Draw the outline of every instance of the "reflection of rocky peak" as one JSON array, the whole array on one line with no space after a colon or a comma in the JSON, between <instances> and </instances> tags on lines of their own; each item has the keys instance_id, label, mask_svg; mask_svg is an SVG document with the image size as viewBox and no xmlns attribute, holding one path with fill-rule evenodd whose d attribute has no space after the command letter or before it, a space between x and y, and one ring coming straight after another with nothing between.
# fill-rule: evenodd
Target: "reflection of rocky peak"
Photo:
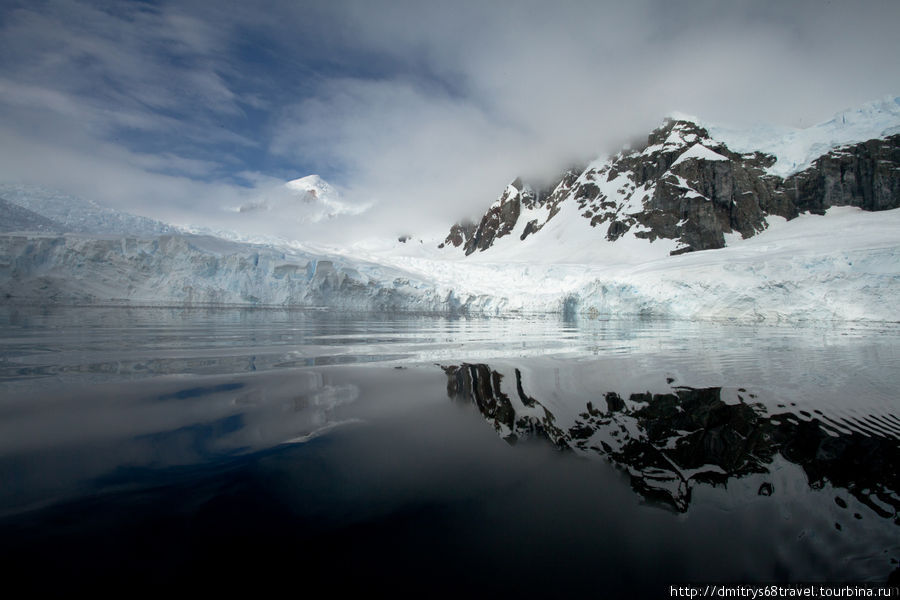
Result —
<instances>
[{"instance_id":1,"label":"reflection of rocky peak","mask_svg":"<svg viewBox=\"0 0 900 600\"><path fill-rule=\"evenodd\" d=\"M569 218L584 218L598 232L598 242L615 242L626 235L652 242L657 239L678 240L679 247L673 253L724 247L726 234L738 233L746 239L765 229L768 214L792 219L805 210L820 213L830 206L849 205L869 210L881 210L900 207L900 134L835 148L820 156L806 169L783 178L767 172L777 158L761 152L738 153L712 138L706 129L687 119L670 119L650 133L644 146L598 159L581 171L568 170L545 193L528 195L518 179L511 183L475 226L455 225L444 243L463 248L467 254L492 248L496 240L515 232L521 240L536 233L557 216L563 205L573 206Z\"/></svg>"},{"instance_id":2,"label":"reflection of rocky peak","mask_svg":"<svg viewBox=\"0 0 900 600\"><path fill-rule=\"evenodd\" d=\"M765 475L777 454L805 470L810 487L819 488L826 482L843 488L882 517L891 518L900 525L900 471L900 448L895 438L869 435L832 426L827 418L789 412L769 416L753 394L741 389L726 395L721 388L672 387L670 393L656 394L645 392L622 395L613 391L599 393L572 416L557 415L523 388L521 370L515 369L515 382L504 380L504 375L482 363L443 367L448 378L447 391L450 398L472 402L503 438L511 442L534 437L550 440L555 446L589 457L605 456L629 473L634 489L647 498L663 500L682 512L689 508L692 487L697 484L726 485L729 480L756 473ZM772 483L764 483L759 494L772 494Z\"/></svg>"},{"instance_id":3,"label":"reflection of rocky peak","mask_svg":"<svg viewBox=\"0 0 900 600\"><path fill-rule=\"evenodd\" d=\"M516 407L508 395L501 390L503 375L483 364L465 364L458 366L442 367L448 377L447 391L450 398L471 400L504 439L512 443L521 438L541 437L549 440L562 449L568 447L565 431L556 426L554 415L532 398L526 395L522 387L521 372L516 370Z\"/></svg>"},{"instance_id":4,"label":"reflection of rocky peak","mask_svg":"<svg viewBox=\"0 0 900 600\"><path fill-rule=\"evenodd\" d=\"M766 471L764 464L770 461L773 453L763 432L757 429L757 413L752 406L744 403L726 404L722 401L720 388L677 388L670 394L630 394L627 403L612 391L605 395L609 410L606 414L589 407L570 431L575 446L583 451L591 450L608 454L631 474L633 486L644 495L669 501L682 511L686 510L691 496L691 487L695 481L713 484L725 483L729 478ZM626 433L637 430L641 435L606 435L616 431Z\"/></svg>"}]
</instances>

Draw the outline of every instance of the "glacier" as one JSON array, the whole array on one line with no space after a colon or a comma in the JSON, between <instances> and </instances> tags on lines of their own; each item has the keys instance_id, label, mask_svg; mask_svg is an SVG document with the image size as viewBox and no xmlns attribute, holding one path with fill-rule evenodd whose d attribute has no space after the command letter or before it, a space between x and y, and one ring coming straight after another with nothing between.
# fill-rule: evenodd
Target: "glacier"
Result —
<instances>
[{"instance_id":1,"label":"glacier","mask_svg":"<svg viewBox=\"0 0 900 600\"><path fill-rule=\"evenodd\" d=\"M245 306L503 316L554 313L573 318L609 318L633 315L664 318L787 321L826 320L900 322L900 209L869 212L851 206L833 206L820 214L802 213L789 221L770 213L752 238L726 230L724 247L680 254L679 240L648 236L638 223L611 241L601 237L574 201L549 206L523 200L519 217L505 235L494 238L490 251L466 255L458 248L438 246L442 238L373 239L339 247L201 228L186 229L117 211L52 190L0 182L0 206L6 221L0 235L0 302L7 305L94 304L140 306ZM707 128L712 138L739 152L762 151L775 159L767 173L782 176L804 169L825 151L851 143L900 133L900 98L891 97L840 113L830 120L802 130L764 126L740 130L684 117ZM288 182L275 195L233 210L262 218L287 218L302 204L313 220L362 213L365 207L343 201L338 191L315 174ZM622 188L631 199L615 209L625 215L637 209L634 199L649 191L634 187L622 173L588 182L573 176L570 185L591 183L612 199ZM686 149L678 160L722 161L726 158L700 143L696 135L674 130L659 146ZM505 194L511 198L527 188L509 185ZM539 236L527 229L540 223ZM590 164L606 164L603 155ZM660 149L650 145L641 155Z\"/></svg>"},{"instance_id":2,"label":"glacier","mask_svg":"<svg viewBox=\"0 0 900 600\"><path fill-rule=\"evenodd\" d=\"M787 321L836 320L899 321L900 314L893 300L900 291L900 209L870 213L854 207L833 207L823 215L804 214L790 221L771 215L765 231L745 240L735 233L725 248L668 256L669 244L634 239L583 247L585 254L593 250L593 262L579 262L578 245L552 247L523 243L514 262L507 253L499 252L495 263L488 252L454 260L412 245L418 255L402 254L400 249L371 256L375 259L397 265L423 277L429 276L445 286L458 285L457 296L491 297L491 301L475 303L493 313L557 312L567 315L600 318L628 315L685 319L722 319ZM558 226L576 227L590 228L586 221L558 219ZM632 255L622 248L638 248ZM566 251L575 246L573 255Z\"/></svg>"},{"instance_id":3,"label":"glacier","mask_svg":"<svg viewBox=\"0 0 900 600\"><path fill-rule=\"evenodd\" d=\"M207 236L178 234L144 238L26 233L0 235L0 296L7 305L17 303L197 306L269 306L478 315L519 315L535 313L559 313L568 317L605 318L628 315L684 319L900 321L896 301L900 287L900 209L873 213L850 207L835 207L822 216L808 214L789 221L772 216L767 230L750 239L732 240L727 248L657 258L637 263L562 263L563 254L544 253L518 263L456 260L418 245L409 246L419 254L395 252L366 256L351 252L327 254L294 246L240 243Z\"/></svg>"},{"instance_id":4,"label":"glacier","mask_svg":"<svg viewBox=\"0 0 900 600\"><path fill-rule=\"evenodd\" d=\"M177 232L178 228L156 220L108 208L97 203L55 190L38 186L15 183L0 183L0 198L38 214L54 222L59 232L69 232L91 234L131 236L154 236Z\"/></svg>"},{"instance_id":5,"label":"glacier","mask_svg":"<svg viewBox=\"0 0 900 600\"><path fill-rule=\"evenodd\" d=\"M71 234L57 236L23 234L0 236L0 295L6 302L170 306L287 306L365 310L388 310L442 312L459 308L451 292L410 277L401 270L361 261L351 262L343 259L311 254L286 247L239 243L213 237L181 234L146 238L120 238Z\"/></svg>"}]
</instances>

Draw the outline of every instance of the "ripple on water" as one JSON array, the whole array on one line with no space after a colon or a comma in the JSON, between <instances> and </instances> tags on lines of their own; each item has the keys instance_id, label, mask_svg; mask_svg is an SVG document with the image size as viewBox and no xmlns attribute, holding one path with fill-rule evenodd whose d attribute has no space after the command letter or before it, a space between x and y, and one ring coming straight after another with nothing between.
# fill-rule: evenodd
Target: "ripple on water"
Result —
<instances>
[{"instance_id":1,"label":"ripple on water","mask_svg":"<svg viewBox=\"0 0 900 600\"><path fill-rule=\"evenodd\" d=\"M553 515L565 508L587 538L609 536L610 522L619 529L610 543L635 564L649 564L654 552L696 575L756 579L883 578L900 554L895 531L898 521L900 326L818 325L808 327L640 320L563 322L552 318L466 319L379 317L296 311L77 309L44 311L0 309L0 467L15 475L0 496L4 513L92 493L132 472L162 476L178 466L201 471L239 456L276 455L286 441L311 463L366 434L372 497L358 492L365 501L378 506L430 494L449 465L477 447L479 454L461 471L485 475L466 492L466 514L483 514L524 528L520 535L546 542ZM535 441L565 452L552 469L516 471L535 456ZM603 481L592 500L567 496L561 484L578 490L587 476ZM460 424L453 443L421 447L452 423ZM384 483L400 456L408 457L409 471L396 475L396 490ZM499 516L493 503L497 494L522 511ZM311 489L279 499L300 508ZM325 472L336 478L357 467L348 462ZM374 422L390 422L383 437L370 432ZM732 536L727 550L715 541L717 531ZM325 478L322 489L341 489L347 483ZM283 468L296 479L298 466L289 460ZM486 483L499 480L509 487L499 490ZM489 524L473 522L473 529L490 530ZM688 540L710 537L693 549ZM509 473L528 473L508 482ZM482 498L474 489L492 490Z\"/></svg>"}]
</instances>

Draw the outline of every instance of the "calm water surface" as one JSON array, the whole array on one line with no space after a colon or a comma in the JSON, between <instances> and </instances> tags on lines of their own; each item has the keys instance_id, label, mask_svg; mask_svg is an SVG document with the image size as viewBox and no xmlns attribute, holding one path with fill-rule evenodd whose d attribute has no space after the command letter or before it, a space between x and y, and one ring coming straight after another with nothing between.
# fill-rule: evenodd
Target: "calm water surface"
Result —
<instances>
[{"instance_id":1,"label":"calm water surface","mask_svg":"<svg viewBox=\"0 0 900 600\"><path fill-rule=\"evenodd\" d=\"M135 592L155 586L193 586L210 591L332 588L432 596L452 593L542 596L581 592L608 596L668 597L668 585L687 582L885 581L896 576L900 554L900 325L777 326L645 321L383 317L320 312L78 308L46 310L0 307L0 573L60 590L86 586Z\"/></svg>"}]
</instances>

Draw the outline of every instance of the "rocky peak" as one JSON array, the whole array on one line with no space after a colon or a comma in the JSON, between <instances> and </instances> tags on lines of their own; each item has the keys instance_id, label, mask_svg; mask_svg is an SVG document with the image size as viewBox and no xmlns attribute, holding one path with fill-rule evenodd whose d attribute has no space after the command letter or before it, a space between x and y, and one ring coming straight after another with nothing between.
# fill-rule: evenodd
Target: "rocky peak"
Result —
<instances>
[{"instance_id":1,"label":"rocky peak","mask_svg":"<svg viewBox=\"0 0 900 600\"><path fill-rule=\"evenodd\" d=\"M649 134L643 147L624 150L611 157L602 157L581 170L569 169L549 189L541 193L516 178L476 225L455 225L445 242L464 247L466 254L491 248L495 241L516 231L521 241L539 232L567 204L572 204L591 227L598 229L598 243L616 241L627 234L651 243L658 239L678 240L677 253L724 247L726 234L738 233L746 239L765 229L768 214L791 219L804 211L821 212L833 205L853 205L870 211L900 207L900 134L833 149L815 160L808 169L785 178L768 173L776 161L775 156L757 151L739 153L711 137L709 130L686 118L670 118Z\"/></svg>"},{"instance_id":2,"label":"rocky peak","mask_svg":"<svg viewBox=\"0 0 900 600\"><path fill-rule=\"evenodd\" d=\"M470 254L477 250L484 250L493 244L494 239L509 234L516 225L523 205L534 207L536 200L536 196L532 188L522 182L520 178L515 178L506 188L499 198L492 204L479 223L464 222L454 225L441 247L450 244L456 247L463 246L466 254Z\"/></svg>"},{"instance_id":3,"label":"rocky peak","mask_svg":"<svg viewBox=\"0 0 900 600\"><path fill-rule=\"evenodd\" d=\"M548 186L542 188L531 185L518 177L513 180L477 223L473 222L463 222L455 224L445 240L439 247L443 248L448 244L458 247L462 246L467 255L477 251L482 251L492 246L495 240L512 233L524 211L532 212L546 210L553 214L556 204L564 198L571 182L577 175L576 171L570 169ZM529 220L519 238L523 239L536 230Z\"/></svg>"},{"instance_id":4,"label":"rocky peak","mask_svg":"<svg viewBox=\"0 0 900 600\"><path fill-rule=\"evenodd\" d=\"M667 118L661 126L651 132L648 136L646 145L640 149L640 154L647 155L657 152L665 153L680 152L696 143L705 143L715 145L706 129L694 122L680 118Z\"/></svg>"}]
</instances>

